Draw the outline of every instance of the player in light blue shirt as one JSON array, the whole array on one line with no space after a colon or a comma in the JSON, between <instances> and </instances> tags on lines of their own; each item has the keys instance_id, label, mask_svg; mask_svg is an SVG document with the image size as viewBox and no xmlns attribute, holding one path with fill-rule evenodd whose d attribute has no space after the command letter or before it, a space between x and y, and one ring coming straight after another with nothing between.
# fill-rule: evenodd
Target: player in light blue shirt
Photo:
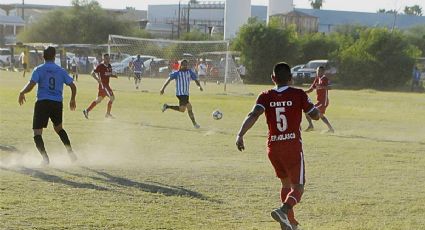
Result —
<instances>
[{"instance_id":1,"label":"player in light blue shirt","mask_svg":"<svg viewBox=\"0 0 425 230\"><path fill-rule=\"evenodd\" d=\"M144 64L143 59L140 58L140 55L137 55L137 59L132 63L134 75L135 75L135 83L136 89L138 89L141 82L141 78L144 72L145 67Z\"/></svg>"},{"instance_id":2,"label":"player in light blue shirt","mask_svg":"<svg viewBox=\"0 0 425 230\"><path fill-rule=\"evenodd\" d=\"M169 83L174 79L176 83L176 95L179 100L179 106L173 105L164 104L162 108L162 112L168 109L170 109L181 112L185 112L186 108L188 109L188 114L195 128L200 128L199 124L196 123L191 104L189 101L189 89L191 80L195 81L200 90L203 91L203 89L198 80L197 76L188 66L188 61L184 59L180 62L179 71L174 72L170 73L169 78L165 82L163 86L160 91L161 96L163 94L165 89Z\"/></svg>"},{"instance_id":3,"label":"player in light blue shirt","mask_svg":"<svg viewBox=\"0 0 425 230\"><path fill-rule=\"evenodd\" d=\"M71 88L71 97L69 105L71 110L75 110L76 106L75 98L76 96L76 87L73 82L73 79L69 76L65 70L54 63L56 52L55 47L49 47L44 50L43 55L45 63L36 67L33 72L31 79L20 92L18 101L21 106L26 101L25 94L31 91L37 83L38 84L37 95L33 118L34 141L37 148L43 158L42 164L47 165L50 161L44 146L44 142L42 138L42 130L47 127L49 117L54 124L54 129L65 146L72 161L77 159L72 149L67 133L62 127L63 109L63 85L66 84Z\"/></svg>"}]
</instances>

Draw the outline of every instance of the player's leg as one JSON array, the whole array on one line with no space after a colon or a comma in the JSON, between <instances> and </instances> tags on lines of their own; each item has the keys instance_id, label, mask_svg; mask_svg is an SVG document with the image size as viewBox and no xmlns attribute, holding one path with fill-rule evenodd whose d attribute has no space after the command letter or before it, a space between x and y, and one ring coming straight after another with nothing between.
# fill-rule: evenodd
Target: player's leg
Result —
<instances>
[{"instance_id":1,"label":"player's leg","mask_svg":"<svg viewBox=\"0 0 425 230\"><path fill-rule=\"evenodd\" d=\"M48 123L49 115L48 113L49 109L46 105L45 101L37 101L35 105L33 119L33 130L34 136L33 138L37 149L42 156L43 159L42 164L44 165L48 165L49 163L49 158L47 154L42 136L43 128L46 128Z\"/></svg>"},{"instance_id":2,"label":"player's leg","mask_svg":"<svg viewBox=\"0 0 425 230\"><path fill-rule=\"evenodd\" d=\"M284 203L288 195L292 190L290 181L288 177L284 178L282 178L280 179L282 184L280 195L282 205ZM294 227L298 226L299 223L298 222L295 218L295 214L293 210L294 209L290 209L287 214L288 216L289 222L290 222L292 227L294 228Z\"/></svg>"},{"instance_id":3,"label":"player's leg","mask_svg":"<svg viewBox=\"0 0 425 230\"><path fill-rule=\"evenodd\" d=\"M71 161L75 161L78 159L77 158L72 149L70 141L68 136L62 125L63 111L63 107L62 103L52 103L53 105L50 114L50 118L52 121L54 128L55 131L59 136L66 149L71 160Z\"/></svg>"},{"instance_id":4,"label":"player's leg","mask_svg":"<svg viewBox=\"0 0 425 230\"><path fill-rule=\"evenodd\" d=\"M314 130L314 128L312 120L308 114L305 114L305 117L308 122L308 126L304 131L308 132Z\"/></svg>"},{"instance_id":5,"label":"player's leg","mask_svg":"<svg viewBox=\"0 0 425 230\"><path fill-rule=\"evenodd\" d=\"M98 97L91 103L87 109L83 110L83 113L86 119L88 119L88 115L91 110L104 99L105 96L100 92L99 91Z\"/></svg>"},{"instance_id":6,"label":"player's leg","mask_svg":"<svg viewBox=\"0 0 425 230\"><path fill-rule=\"evenodd\" d=\"M328 132L333 133L335 132L332 126L329 121L325 116L324 114L321 114L320 117L322 121L326 124L328 128Z\"/></svg>"},{"instance_id":7,"label":"player's leg","mask_svg":"<svg viewBox=\"0 0 425 230\"><path fill-rule=\"evenodd\" d=\"M183 96L179 95L175 96L178 98L179 102L179 106L175 105L172 105L164 104L162 108L162 112L163 112L168 109L169 109L180 112L185 112L186 108L186 104L188 103L184 100Z\"/></svg>"},{"instance_id":8,"label":"player's leg","mask_svg":"<svg viewBox=\"0 0 425 230\"><path fill-rule=\"evenodd\" d=\"M115 99L114 95L113 94L109 96L109 101L107 107L107 113L105 115L106 118L114 118L114 116L112 116L111 111L113 102ZM112 89L110 92L112 93Z\"/></svg>"},{"instance_id":9,"label":"player's leg","mask_svg":"<svg viewBox=\"0 0 425 230\"><path fill-rule=\"evenodd\" d=\"M193 112L191 103L188 101L186 105L188 112L189 118L191 119L192 123L195 128L200 128L200 125L196 123L195 117Z\"/></svg>"}]
</instances>

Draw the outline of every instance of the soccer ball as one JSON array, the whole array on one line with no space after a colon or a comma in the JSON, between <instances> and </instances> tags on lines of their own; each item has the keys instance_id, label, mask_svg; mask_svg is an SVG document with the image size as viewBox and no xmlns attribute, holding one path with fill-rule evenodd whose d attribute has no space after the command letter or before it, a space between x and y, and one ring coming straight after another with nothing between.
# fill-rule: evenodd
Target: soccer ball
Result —
<instances>
[{"instance_id":1,"label":"soccer ball","mask_svg":"<svg viewBox=\"0 0 425 230\"><path fill-rule=\"evenodd\" d=\"M213 119L218 120L222 119L223 115L223 113L218 110L216 110L212 113Z\"/></svg>"}]
</instances>

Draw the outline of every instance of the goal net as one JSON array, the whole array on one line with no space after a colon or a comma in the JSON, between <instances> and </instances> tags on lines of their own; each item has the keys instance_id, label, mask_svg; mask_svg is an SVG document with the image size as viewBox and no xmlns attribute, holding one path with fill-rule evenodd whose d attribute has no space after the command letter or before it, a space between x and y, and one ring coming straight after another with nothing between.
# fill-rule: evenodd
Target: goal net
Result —
<instances>
[{"instance_id":1,"label":"goal net","mask_svg":"<svg viewBox=\"0 0 425 230\"><path fill-rule=\"evenodd\" d=\"M112 62L125 62L121 64L125 69L126 64L138 55L144 60L146 76L168 76L169 72L173 71L173 66L179 60L185 59L189 61L189 66L197 72L199 64L202 62L207 66L206 71L206 77L207 81L211 81L219 83L223 83L226 91L226 84L230 84L243 83L237 70L237 66L238 53L229 51L229 41L187 41L156 39L147 39L114 35L109 35L108 52L111 54ZM125 70L118 69L118 74L125 73Z\"/></svg>"}]
</instances>

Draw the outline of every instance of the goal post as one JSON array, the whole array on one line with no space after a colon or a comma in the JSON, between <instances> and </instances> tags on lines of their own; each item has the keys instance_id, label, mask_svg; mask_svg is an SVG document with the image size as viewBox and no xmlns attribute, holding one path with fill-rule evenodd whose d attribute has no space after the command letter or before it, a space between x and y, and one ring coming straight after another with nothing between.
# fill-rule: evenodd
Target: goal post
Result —
<instances>
[{"instance_id":1,"label":"goal post","mask_svg":"<svg viewBox=\"0 0 425 230\"><path fill-rule=\"evenodd\" d=\"M166 69L167 65L171 66L172 63L182 59L188 59L190 68L196 71L199 63L204 62L207 66L207 80L225 84L224 85L225 92L227 84L232 83L243 83L237 70L236 60L238 53L229 50L229 41L188 41L157 39L150 39L131 37L116 35L109 35L108 44L108 54L119 55L122 59L130 57L134 58L137 54L146 59L154 58L154 63L158 64L154 70L147 66L146 63L151 63L145 61L145 64L147 72L157 74L156 71L162 71L163 76L165 71L172 71L171 68Z\"/></svg>"}]
</instances>

